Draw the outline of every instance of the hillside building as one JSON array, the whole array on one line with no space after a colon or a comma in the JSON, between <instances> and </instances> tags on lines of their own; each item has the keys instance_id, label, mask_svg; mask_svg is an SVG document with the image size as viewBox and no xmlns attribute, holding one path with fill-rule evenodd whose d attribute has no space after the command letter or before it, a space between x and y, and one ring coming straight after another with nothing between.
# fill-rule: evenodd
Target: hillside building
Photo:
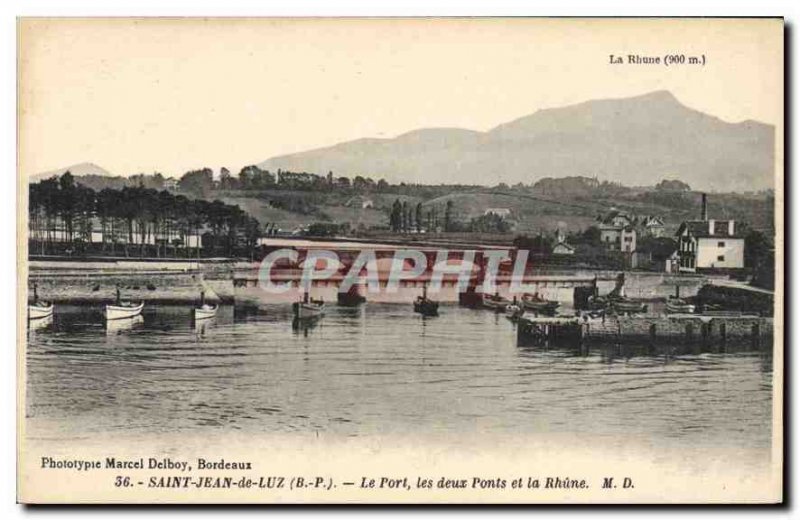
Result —
<instances>
[{"instance_id":1,"label":"hillside building","mask_svg":"<svg viewBox=\"0 0 800 520\"><path fill-rule=\"evenodd\" d=\"M640 226L645 235L657 238L664 236L665 228L665 224L662 217L649 215L641 219Z\"/></svg>"},{"instance_id":2,"label":"hillside building","mask_svg":"<svg viewBox=\"0 0 800 520\"><path fill-rule=\"evenodd\" d=\"M575 247L574 247L566 242L566 237L565 232L560 227L556 232L556 243L553 247L552 252L553 255L571 255L575 254Z\"/></svg>"},{"instance_id":3,"label":"hillside building","mask_svg":"<svg viewBox=\"0 0 800 520\"><path fill-rule=\"evenodd\" d=\"M365 209L369 209L374 207L374 202L370 199L360 195L357 195L350 198L345 204L347 207L351 207Z\"/></svg>"},{"instance_id":4,"label":"hillside building","mask_svg":"<svg viewBox=\"0 0 800 520\"><path fill-rule=\"evenodd\" d=\"M553 247L552 254L555 255L575 255L575 249L576 248L565 242L559 242Z\"/></svg>"},{"instance_id":5,"label":"hillside building","mask_svg":"<svg viewBox=\"0 0 800 520\"><path fill-rule=\"evenodd\" d=\"M484 215L488 215L492 214L505 219L509 218L511 215L511 210L507 208L487 208L484 213Z\"/></svg>"},{"instance_id":6,"label":"hillside building","mask_svg":"<svg viewBox=\"0 0 800 520\"><path fill-rule=\"evenodd\" d=\"M676 234L679 241L679 253L680 259L679 268L680 272L694 272L705 269L740 269L744 267L744 253L745 241L744 236L738 233L735 220L723 220L707 219L706 195L703 193L701 220L687 221L681 224Z\"/></svg>"},{"instance_id":7,"label":"hillside building","mask_svg":"<svg viewBox=\"0 0 800 520\"><path fill-rule=\"evenodd\" d=\"M634 218L625 213L614 210L601 219L599 224L601 242L608 250L619 251L630 253L636 251L636 240L637 234L634 224Z\"/></svg>"}]
</instances>

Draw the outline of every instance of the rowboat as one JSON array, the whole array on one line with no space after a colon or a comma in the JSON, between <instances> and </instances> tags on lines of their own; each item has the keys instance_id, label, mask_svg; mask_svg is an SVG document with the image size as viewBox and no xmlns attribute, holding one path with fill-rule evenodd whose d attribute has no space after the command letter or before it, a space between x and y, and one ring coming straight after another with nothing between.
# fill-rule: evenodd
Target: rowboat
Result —
<instances>
[{"instance_id":1,"label":"rowboat","mask_svg":"<svg viewBox=\"0 0 800 520\"><path fill-rule=\"evenodd\" d=\"M38 301L32 303L28 305L28 320L36 320L45 318L53 316L53 306L52 302L44 302Z\"/></svg>"},{"instance_id":2,"label":"rowboat","mask_svg":"<svg viewBox=\"0 0 800 520\"><path fill-rule=\"evenodd\" d=\"M618 313L624 314L629 313L642 313L647 312L647 306L641 302L620 298L618 299L611 299L610 304L611 308Z\"/></svg>"},{"instance_id":3,"label":"rowboat","mask_svg":"<svg viewBox=\"0 0 800 520\"><path fill-rule=\"evenodd\" d=\"M122 319L128 319L140 315L144 306L144 301L137 303L121 301L113 305L106 305L104 309L104 316L107 321Z\"/></svg>"},{"instance_id":4,"label":"rowboat","mask_svg":"<svg viewBox=\"0 0 800 520\"><path fill-rule=\"evenodd\" d=\"M194 319L199 320L213 318L216 314L218 309L218 305L208 304L204 304L199 307L194 308Z\"/></svg>"},{"instance_id":5,"label":"rowboat","mask_svg":"<svg viewBox=\"0 0 800 520\"><path fill-rule=\"evenodd\" d=\"M324 302L321 300L316 300L309 298L308 292L306 292L302 301L293 303L293 311L295 319L305 319L321 317L324 313Z\"/></svg>"},{"instance_id":6,"label":"rowboat","mask_svg":"<svg viewBox=\"0 0 800 520\"><path fill-rule=\"evenodd\" d=\"M556 301L552 301L541 298L538 294L524 294L522 297L522 304L525 309L539 313L550 314L554 314L560 303Z\"/></svg>"},{"instance_id":7,"label":"rowboat","mask_svg":"<svg viewBox=\"0 0 800 520\"><path fill-rule=\"evenodd\" d=\"M337 292L337 304L343 306L351 307L356 306L366 302L366 297L362 295L355 291L350 291L346 292Z\"/></svg>"},{"instance_id":8,"label":"rowboat","mask_svg":"<svg viewBox=\"0 0 800 520\"><path fill-rule=\"evenodd\" d=\"M427 288L426 284L423 288L423 292L422 296L419 296L414 300L413 305L414 312L421 314L424 316L438 316L438 310L439 302L428 299L427 294Z\"/></svg>"},{"instance_id":9,"label":"rowboat","mask_svg":"<svg viewBox=\"0 0 800 520\"><path fill-rule=\"evenodd\" d=\"M324 314L324 303L311 301L307 303L301 302L295 302L293 305L293 311L296 318L302 319L318 317Z\"/></svg>"},{"instance_id":10,"label":"rowboat","mask_svg":"<svg viewBox=\"0 0 800 520\"><path fill-rule=\"evenodd\" d=\"M413 304L414 312L421 314L425 316L438 316L438 302L428 299L425 297L417 297Z\"/></svg>"},{"instance_id":11,"label":"rowboat","mask_svg":"<svg viewBox=\"0 0 800 520\"><path fill-rule=\"evenodd\" d=\"M36 320L53 316L53 306L52 302L40 301L38 297L38 284L34 283L33 286L33 302L28 305L28 320Z\"/></svg>"},{"instance_id":12,"label":"rowboat","mask_svg":"<svg viewBox=\"0 0 800 520\"><path fill-rule=\"evenodd\" d=\"M484 307L498 311L504 311L510 303L508 299L503 297L496 293L497 294L492 295L482 294L482 302Z\"/></svg>"},{"instance_id":13,"label":"rowboat","mask_svg":"<svg viewBox=\"0 0 800 520\"><path fill-rule=\"evenodd\" d=\"M686 301L680 298L670 297L666 303L666 309L667 313L672 314L692 314L695 310L695 306L686 302Z\"/></svg>"},{"instance_id":14,"label":"rowboat","mask_svg":"<svg viewBox=\"0 0 800 520\"><path fill-rule=\"evenodd\" d=\"M214 304L207 304L205 300L205 291L201 291L200 296L200 302L198 306L193 309L193 316L195 320L199 320L212 318L215 316L218 309L218 305Z\"/></svg>"}]
</instances>

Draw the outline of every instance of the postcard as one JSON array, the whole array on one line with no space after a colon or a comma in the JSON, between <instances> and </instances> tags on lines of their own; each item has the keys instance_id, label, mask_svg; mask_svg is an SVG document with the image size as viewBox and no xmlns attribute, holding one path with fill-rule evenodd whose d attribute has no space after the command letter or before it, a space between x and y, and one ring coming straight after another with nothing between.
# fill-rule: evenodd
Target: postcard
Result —
<instances>
[{"instance_id":1,"label":"postcard","mask_svg":"<svg viewBox=\"0 0 800 520\"><path fill-rule=\"evenodd\" d=\"M770 504L783 502L784 136L784 21L776 18L23 18L18 21L18 501L28 504L478 504L583 504L587 503Z\"/></svg>"}]
</instances>

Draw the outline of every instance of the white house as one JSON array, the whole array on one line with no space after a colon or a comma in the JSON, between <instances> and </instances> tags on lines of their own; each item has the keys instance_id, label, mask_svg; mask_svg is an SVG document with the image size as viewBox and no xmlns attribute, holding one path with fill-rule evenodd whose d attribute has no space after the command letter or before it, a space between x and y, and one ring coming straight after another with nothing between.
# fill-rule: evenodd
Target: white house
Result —
<instances>
[{"instance_id":1,"label":"white house","mask_svg":"<svg viewBox=\"0 0 800 520\"><path fill-rule=\"evenodd\" d=\"M346 206L351 207L366 209L373 208L374 204L372 200L362 196L357 195L350 198L345 204Z\"/></svg>"},{"instance_id":2,"label":"white house","mask_svg":"<svg viewBox=\"0 0 800 520\"><path fill-rule=\"evenodd\" d=\"M663 218L656 216L651 215L643 218L641 222L641 226L645 233L650 236L657 237L662 237L664 233L665 228L665 224Z\"/></svg>"},{"instance_id":3,"label":"white house","mask_svg":"<svg viewBox=\"0 0 800 520\"><path fill-rule=\"evenodd\" d=\"M631 253L636 251L636 239L637 235L634 226L634 219L625 213L612 210L609 214L602 218L599 228L601 233L600 240L607 249Z\"/></svg>"},{"instance_id":4,"label":"white house","mask_svg":"<svg viewBox=\"0 0 800 520\"><path fill-rule=\"evenodd\" d=\"M493 214L504 219L505 219L511 216L511 210L507 208L487 208L484 213L484 215L488 215Z\"/></svg>"},{"instance_id":5,"label":"white house","mask_svg":"<svg viewBox=\"0 0 800 520\"><path fill-rule=\"evenodd\" d=\"M743 236L737 233L735 220L710 220L687 221L682 224L676 233L679 241L679 271L684 272L695 272L699 269L736 269L744 267L744 249L745 241Z\"/></svg>"}]
</instances>

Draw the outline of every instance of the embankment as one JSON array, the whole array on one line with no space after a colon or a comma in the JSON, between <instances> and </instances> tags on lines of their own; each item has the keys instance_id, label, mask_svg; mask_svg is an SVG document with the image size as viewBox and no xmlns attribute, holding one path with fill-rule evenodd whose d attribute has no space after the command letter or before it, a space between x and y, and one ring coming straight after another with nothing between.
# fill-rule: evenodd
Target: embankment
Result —
<instances>
[{"instance_id":1,"label":"embankment","mask_svg":"<svg viewBox=\"0 0 800 520\"><path fill-rule=\"evenodd\" d=\"M114 301L117 287L124 299L169 303L196 302L203 290L208 301L232 302L234 298L232 278L234 262L223 260L195 261L142 261L116 260L83 262L79 261L64 261L36 260L29 262L28 288L31 293L35 283L40 299L56 302L91 302Z\"/></svg>"}]
</instances>

